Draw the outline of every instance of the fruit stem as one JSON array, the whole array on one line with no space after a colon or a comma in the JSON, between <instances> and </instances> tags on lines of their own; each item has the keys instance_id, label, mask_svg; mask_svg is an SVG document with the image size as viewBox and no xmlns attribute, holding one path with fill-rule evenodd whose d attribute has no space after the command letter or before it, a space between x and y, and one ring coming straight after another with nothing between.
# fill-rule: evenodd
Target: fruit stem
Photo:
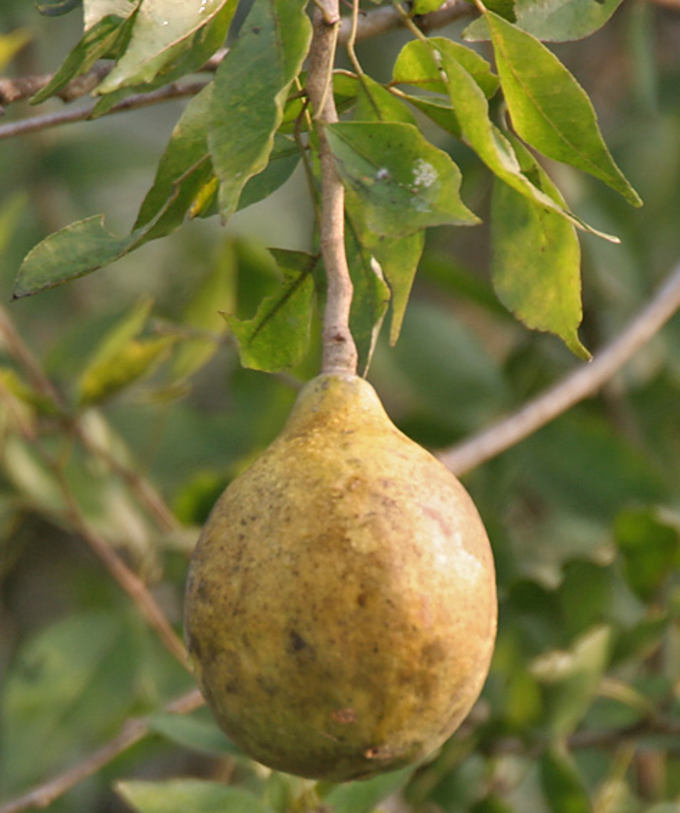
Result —
<instances>
[{"instance_id":1,"label":"fruit stem","mask_svg":"<svg viewBox=\"0 0 680 813\"><path fill-rule=\"evenodd\" d=\"M310 51L307 89L313 106L319 145L322 193L321 200L320 245L327 278L327 294L322 337L323 345L322 372L355 375L357 370L357 351L349 326L353 289L344 243L344 190L336 169L326 136L325 125L337 122L338 117L333 94L332 75L340 23L339 0L318 0L314 16L314 32Z\"/></svg>"}]
</instances>

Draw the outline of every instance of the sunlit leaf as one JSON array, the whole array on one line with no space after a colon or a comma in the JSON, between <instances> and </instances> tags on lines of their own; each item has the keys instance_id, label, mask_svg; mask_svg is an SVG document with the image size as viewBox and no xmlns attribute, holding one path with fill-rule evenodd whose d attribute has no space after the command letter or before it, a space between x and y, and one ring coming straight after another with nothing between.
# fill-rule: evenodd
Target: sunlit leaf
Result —
<instances>
[{"instance_id":1,"label":"sunlit leaf","mask_svg":"<svg viewBox=\"0 0 680 813\"><path fill-rule=\"evenodd\" d=\"M445 0L415 0L411 9L414 14L420 15L429 13L438 9Z\"/></svg>"},{"instance_id":2,"label":"sunlit leaf","mask_svg":"<svg viewBox=\"0 0 680 813\"><path fill-rule=\"evenodd\" d=\"M598 30L605 24L620 5L622 0L554 0L548 3L538 3L533 0L515 0L514 7L515 21L490 3L485 4L487 8L516 23L519 27L543 41L561 42L586 38ZM480 18L467 27L463 34L464 38L473 41L490 39L489 31L485 18Z\"/></svg>"},{"instance_id":3,"label":"sunlit leaf","mask_svg":"<svg viewBox=\"0 0 680 813\"><path fill-rule=\"evenodd\" d=\"M377 122L382 121L416 124L415 118L406 105L381 85L366 75L362 75L357 83L357 90L356 101L353 112L353 121Z\"/></svg>"},{"instance_id":4,"label":"sunlit leaf","mask_svg":"<svg viewBox=\"0 0 680 813\"><path fill-rule=\"evenodd\" d=\"M274 135L283 118L283 108L290 85L299 73L307 52L311 35L310 21L304 11L306 0L256 0L237 38L216 73L213 103L213 117L209 140L214 169L220 182L219 201L221 215L226 218L236 210L241 193L247 181L266 167L273 145Z\"/></svg>"},{"instance_id":5,"label":"sunlit leaf","mask_svg":"<svg viewBox=\"0 0 680 813\"><path fill-rule=\"evenodd\" d=\"M448 224L471 225L478 223L478 219L463 203L459 195L461 178L460 171L447 154L431 145L413 125L399 123L368 123L345 122L327 126L328 139L342 180L364 204L366 223L379 234L394 237L406 236L429 226Z\"/></svg>"},{"instance_id":6,"label":"sunlit leaf","mask_svg":"<svg viewBox=\"0 0 680 813\"><path fill-rule=\"evenodd\" d=\"M441 37L432 37L426 42L418 40L410 41L401 49L393 68L393 82L418 86L425 89L442 93L447 93L446 85L442 78L439 68L432 58L432 48L449 59L455 59L473 78L487 97L493 96L499 86L499 78L492 72L490 63L475 51L451 40Z\"/></svg>"},{"instance_id":7,"label":"sunlit leaf","mask_svg":"<svg viewBox=\"0 0 680 813\"><path fill-rule=\"evenodd\" d=\"M642 201L614 162L602 138L593 106L585 92L555 55L535 38L491 12L487 12L486 17L490 28L495 55L504 95L515 128L520 137L548 157L574 166L599 178L624 196L629 203L640 206Z\"/></svg>"},{"instance_id":8,"label":"sunlit leaf","mask_svg":"<svg viewBox=\"0 0 680 813\"><path fill-rule=\"evenodd\" d=\"M85 32L84 36L68 55L47 85L31 97L31 103L36 104L43 102L57 93L67 85L71 80L88 72L98 59L105 58L126 34L130 24L127 18L110 14L101 19Z\"/></svg>"},{"instance_id":9,"label":"sunlit leaf","mask_svg":"<svg viewBox=\"0 0 680 813\"><path fill-rule=\"evenodd\" d=\"M140 5L140 0L83 0L83 5L84 27L86 32L90 29L104 18L110 15L126 18Z\"/></svg>"},{"instance_id":10,"label":"sunlit leaf","mask_svg":"<svg viewBox=\"0 0 680 813\"><path fill-rule=\"evenodd\" d=\"M97 93L106 94L122 88L151 82L169 64L176 60L178 55L189 48L191 39L197 32L219 14L230 0L144 0L139 7L125 52L111 72L98 87Z\"/></svg>"},{"instance_id":11,"label":"sunlit leaf","mask_svg":"<svg viewBox=\"0 0 680 813\"><path fill-rule=\"evenodd\" d=\"M522 173L519 161L509 141L490 119L487 99L475 80L459 61L446 53L433 48L430 52L430 58L440 71L462 131L463 137L495 175L521 194L570 220L577 226L614 242L618 240L593 229L534 184Z\"/></svg>"},{"instance_id":12,"label":"sunlit leaf","mask_svg":"<svg viewBox=\"0 0 680 813\"><path fill-rule=\"evenodd\" d=\"M95 350L89 363L78 381L79 403L84 406L92 405L112 396L139 379L152 373L161 361L165 359L171 346L177 339L172 336L163 336L144 339L136 338L147 319L151 305L147 300L135 307L116 324Z\"/></svg>"}]
</instances>

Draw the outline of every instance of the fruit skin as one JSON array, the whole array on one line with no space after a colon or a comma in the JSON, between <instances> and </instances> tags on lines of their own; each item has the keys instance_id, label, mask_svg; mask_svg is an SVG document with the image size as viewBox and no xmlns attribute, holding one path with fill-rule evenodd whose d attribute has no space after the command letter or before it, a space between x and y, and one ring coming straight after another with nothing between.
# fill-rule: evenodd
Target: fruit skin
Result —
<instances>
[{"instance_id":1,"label":"fruit skin","mask_svg":"<svg viewBox=\"0 0 680 813\"><path fill-rule=\"evenodd\" d=\"M277 770L335 782L367 777L421 760L445 741L466 716L485 682L496 634L497 608L493 558L484 527L466 490L440 462L393 426L372 386L359 377L327 374L314 378L302 390L285 428L264 454L225 490L209 517L192 558L185 602L185 632L196 678L222 729L254 759Z\"/></svg>"}]
</instances>

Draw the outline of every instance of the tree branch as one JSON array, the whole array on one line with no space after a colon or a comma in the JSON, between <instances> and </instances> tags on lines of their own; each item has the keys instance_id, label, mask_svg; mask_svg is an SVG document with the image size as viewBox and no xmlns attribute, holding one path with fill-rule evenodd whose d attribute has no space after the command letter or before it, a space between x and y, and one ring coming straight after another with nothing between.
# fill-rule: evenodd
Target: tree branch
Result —
<instances>
[{"instance_id":1,"label":"tree branch","mask_svg":"<svg viewBox=\"0 0 680 813\"><path fill-rule=\"evenodd\" d=\"M320 243L327 279L327 297L324 318L322 372L356 374L358 353L348 326L353 291L344 242L344 190L336 169L326 136L325 125L337 122L338 118L332 90L332 77L340 18L338 0L321 0L314 16L314 32L310 50L307 89L314 111L318 134L322 192L320 234Z\"/></svg>"},{"instance_id":2,"label":"tree branch","mask_svg":"<svg viewBox=\"0 0 680 813\"><path fill-rule=\"evenodd\" d=\"M68 431L74 434L89 452L103 461L119 476L126 481L138 499L156 519L159 529L170 533L179 529L179 523L168 506L150 482L135 470L125 465L97 443L78 417L69 414L66 404L48 376L44 373L40 364L16 329L8 313L0 305L0 340L4 340L13 358L24 371L37 392L50 402L65 424Z\"/></svg>"},{"instance_id":3,"label":"tree branch","mask_svg":"<svg viewBox=\"0 0 680 813\"><path fill-rule=\"evenodd\" d=\"M96 103L90 103L82 107L39 116L35 116L0 125L0 140L15 137L65 124L86 120L90 118ZM190 83L174 83L151 92L131 95L108 110L105 115L133 110L171 100L195 95L205 87L206 82L192 82Z\"/></svg>"},{"instance_id":4,"label":"tree branch","mask_svg":"<svg viewBox=\"0 0 680 813\"><path fill-rule=\"evenodd\" d=\"M150 718L129 719L116 737L82 761L56 777L26 793L0 806L0 813L19 813L23 810L46 807L73 787L102 768L150 733ZM205 702L197 688L165 706L162 711L166 713L179 714L187 714L202 706Z\"/></svg>"},{"instance_id":5,"label":"tree branch","mask_svg":"<svg viewBox=\"0 0 680 813\"><path fill-rule=\"evenodd\" d=\"M48 85L54 79L54 73L13 78L9 77L0 78L0 107L28 99ZM72 102L90 93L110 73L114 66L113 62L101 62L96 64L86 73L73 79L54 95L65 102ZM198 72L214 72L217 68L229 49L223 48L217 51Z\"/></svg>"},{"instance_id":6,"label":"tree branch","mask_svg":"<svg viewBox=\"0 0 680 813\"><path fill-rule=\"evenodd\" d=\"M25 438L42 458L46 465L53 471L65 501L69 525L79 533L124 591L128 594L150 626L170 653L186 668L186 651L181 640L143 581L131 570L106 539L93 529L83 515L60 463L54 460L42 447L30 429L20 424ZM89 435L79 423L77 418L69 416L63 400L28 347L17 332L8 314L0 306L0 337L7 346L12 356L23 369L35 389L51 403L66 427L74 433L91 453L96 455L99 450L93 446ZM141 492L134 492L143 500L165 530L175 529L176 524L170 511L150 484L146 483ZM129 471L106 455L104 459L126 480L139 486L142 482L142 477Z\"/></svg>"},{"instance_id":7,"label":"tree branch","mask_svg":"<svg viewBox=\"0 0 680 813\"><path fill-rule=\"evenodd\" d=\"M590 364L579 368L515 413L459 444L437 454L440 460L455 474L459 476L505 451L521 441L582 400L596 392L624 366L637 350L652 338L680 307L680 264L678 264L652 298L633 319L622 333L598 353Z\"/></svg>"},{"instance_id":8,"label":"tree branch","mask_svg":"<svg viewBox=\"0 0 680 813\"><path fill-rule=\"evenodd\" d=\"M356 33L356 41L366 40L404 27L404 13L394 6L384 6L371 11L359 17ZM431 31L445 26L458 19L474 15L476 12L473 6L463 0L448 0L438 9L428 14L414 17L413 21L422 32L427 34ZM344 18L341 24L338 39L339 44L344 44L349 40L352 28L352 22L350 18Z\"/></svg>"}]
</instances>

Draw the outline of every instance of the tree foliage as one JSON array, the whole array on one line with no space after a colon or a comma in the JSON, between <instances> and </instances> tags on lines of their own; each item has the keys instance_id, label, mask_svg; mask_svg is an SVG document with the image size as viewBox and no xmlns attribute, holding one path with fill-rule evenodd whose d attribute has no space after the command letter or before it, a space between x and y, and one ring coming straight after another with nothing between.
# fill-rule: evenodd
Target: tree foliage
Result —
<instances>
[{"instance_id":1,"label":"tree foliage","mask_svg":"<svg viewBox=\"0 0 680 813\"><path fill-rule=\"evenodd\" d=\"M501 617L496 655L484 693L464 727L426 764L368 781L330 787L263 770L222 736L205 709L171 702L194 687L181 661L181 598L189 551L217 493L278 433L300 384L318 371L325 278L318 233L321 186L318 131L323 128L345 191L345 245L354 287L351 322L363 373L368 371L401 429L430 448L447 449L525 404L616 336L679 255L680 22L675 11L618 0L580 0L453 3L443 31L427 26L443 9L428 0L394 8L368 3L344 13L337 70L328 80L341 120L318 125L307 94L312 9L300 0L82 0L42 0L35 9L13 0L0 13L0 91L7 113L0 123L0 282L7 305L0 310L0 782L0 811L26 809L9 801L80 765L90 775L46 797L50 810L286 811L327 808L338 813L370 813L388 799L405 811L668 813L679 808L680 431L677 315L603 391L465 476L491 536L497 561ZM78 123L56 129L63 102L82 95L79 83L92 95ZM401 25L361 39L381 12ZM22 136L16 127L45 111L45 124Z\"/></svg>"}]
</instances>

